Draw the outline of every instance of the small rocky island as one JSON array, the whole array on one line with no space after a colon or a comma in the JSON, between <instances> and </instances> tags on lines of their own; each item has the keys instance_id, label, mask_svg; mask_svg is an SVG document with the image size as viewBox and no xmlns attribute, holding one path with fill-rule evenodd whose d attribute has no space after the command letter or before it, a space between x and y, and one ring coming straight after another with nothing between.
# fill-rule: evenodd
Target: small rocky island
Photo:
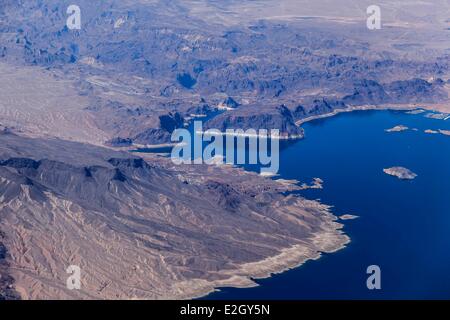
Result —
<instances>
[{"instance_id":1,"label":"small rocky island","mask_svg":"<svg viewBox=\"0 0 450 320\"><path fill-rule=\"evenodd\" d=\"M343 220L353 220L358 218L360 217L355 215L349 214L345 214L338 217L340 218L338 219Z\"/></svg>"},{"instance_id":2,"label":"small rocky island","mask_svg":"<svg viewBox=\"0 0 450 320\"><path fill-rule=\"evenodd\" d=\"M384 130L387 132L400 132L405 131L409 129L407 126L401 125L397 125L392 128Z\"/></svg>"},{"instance_id":3,"label":"small rocky island","mask_svg":"<svg viewBox=\"0 0 450 320\"><path fill-rule=\"evenodd\" d=\"M416 178L417 176L417 174L406 168L402 167L390 167L392 168L383 169L383 170L386 174L391 175L403 180L412 180Z\"/></svg>"}]
</instances>

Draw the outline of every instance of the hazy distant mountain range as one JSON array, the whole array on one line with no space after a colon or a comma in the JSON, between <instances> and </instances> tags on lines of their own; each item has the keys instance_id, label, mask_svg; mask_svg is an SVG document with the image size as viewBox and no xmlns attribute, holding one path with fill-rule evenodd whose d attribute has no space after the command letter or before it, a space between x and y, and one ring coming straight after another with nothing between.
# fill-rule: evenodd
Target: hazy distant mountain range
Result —
<instances>
[{"instance_id":1,"label":"hazy distant mountain range","mask_svg":"<svg viewBox=\"0 0 450 320\"><path fill-rule=\"evenodd\" d=\"M240 104L240 114L246 113L247 105L256 105L249 114L253 116L256 109L285 104L296 120L350 106L420 103L439 103L448 99L449 62L448 42L450 31L445 29L441 8L449 8L444 3L420 2L415 6L410 2L386 1L382 11L385 25L381 30L371 31L366 28L366 6L361 2L341 1L346 13L338 19L333 15L339 14L339 6L302 5L296 1L281 1L282 7L270 1L80 1L82 30L69 30L66 25L68 1L7 1L2 4L0 26L2 61L35 66L61 71L60 78L70 81L84 100L85 110L95 121L95 125L113 142L118 139L141 144L168 143L173 125L167 128L161 118L172 117L170 113L179 112L179 120L175 121L175 127L181 126L193 114L211 112L230 96ZM268 16L271 6L291 12L316 10L317 14L311 17L282 15ZM240 23L232 22L240 17L244 20ZM224 19L213 19L216 14ZM257 121L254 126L265 126Z\"/></svg>"}]
</instances>

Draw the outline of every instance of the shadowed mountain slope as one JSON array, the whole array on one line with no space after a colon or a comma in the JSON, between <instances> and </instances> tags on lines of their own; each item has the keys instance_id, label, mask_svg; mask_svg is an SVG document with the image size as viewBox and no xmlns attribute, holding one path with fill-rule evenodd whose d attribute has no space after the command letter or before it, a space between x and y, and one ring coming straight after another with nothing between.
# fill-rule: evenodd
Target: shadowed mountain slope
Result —
<instances>
[{"instance_id":1,"label":"shadowed mountain slope","mask_svg":"<svg viewBox=\"0 0 450 320\"><path fill-rule=\"evenodd\" d=\"M131 155L97 147L59 140L30 139L10 134L0 134L0 217L3 248L8 251L6 275L14 279L14 288L25 298L165 298L188 297L204 294L219 285L251 285L249 277L266 275L271 272L316 256L322 251L334 250L348 241L326 206L294 196L282 197L281 192L295 189L241 170L230 168L195 166L186 169L174 166L166 159L145 160ZM80 265L82 272L82 290L68 291L65 286L67 275L64 270L70 265ZM282 259L275 264L268 258L281 254L287 250L294 250L287 262Z\"/></svg>"}]
</instances>

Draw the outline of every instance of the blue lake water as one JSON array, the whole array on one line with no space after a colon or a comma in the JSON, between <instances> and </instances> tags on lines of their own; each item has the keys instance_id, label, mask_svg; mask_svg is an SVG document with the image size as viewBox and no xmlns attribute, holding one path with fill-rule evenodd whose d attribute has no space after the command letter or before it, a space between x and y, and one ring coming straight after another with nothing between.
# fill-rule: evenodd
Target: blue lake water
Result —
<instances>
[{"instance_id":1,"label":"blue lake water","mask_svg":"<svg viewBox=\"0 0 450 320\"><path fill-rule=\"evenodd\" d=\"M285 143L280 154L280 176L285 179L296 179L308 183L314 176L324 179L324 190L312 189L300 192L306 198L319 199L324 203L334 206L333 211L336 215L349 214L359 215L359 219L346 221L344 230L351 238L351 243L345 248L335 253L323 255L319 260L310 261L295 269L265 279L255 280L260 286L246 289L222 288L204 299L435 299L450 298L450 136L423 133L427 129L450 129L450 121L426 118L423 114L416 115L390 111L360 111L305 123L306 139ZM403 181L383 173L383 168L403 165L419 175L414 181ZM378 265L381 269L381 290L368 290L366 286L366 268L370 265ZM389 133L384 130L400 124L419 130Z\"/></svg>"}]
</instances>

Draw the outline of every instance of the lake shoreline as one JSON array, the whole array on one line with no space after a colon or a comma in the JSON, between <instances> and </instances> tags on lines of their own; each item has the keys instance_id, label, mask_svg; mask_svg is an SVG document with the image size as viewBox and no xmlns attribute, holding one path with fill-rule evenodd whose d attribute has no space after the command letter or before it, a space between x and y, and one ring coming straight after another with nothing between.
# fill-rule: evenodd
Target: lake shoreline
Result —
<instances>
[{"instance_id":1,"label":"lake shoreline","mask_svg":"<svg viewBox=\"0 0 450 320\"><path fill-rule=\"evenodd\" d=\"M398 105L392 104L394 105L378 106L374 105L352 106L348 108L342 109L335 109L333 112L314 116L309 117L299 120L295 122L298 127L305 123L319 119L329 118L340 114L353 112L356 111L390 111L410 111L420 109L426 110L432 112L439 112L446 113L450 112L450 106L442 105L433 105L413 104L405 104Z\"/></svg>"},{"instance_id":2,"label":"lake shoreline","mask_svg":"<svg viewBox=\"0 0 450 320\"><path fill-rule=\"evenodd\" d=\"M410 111L420 109L432 112L444 112L449 111L444 108L434 105L429 106L417 105L392 105L380 107L381 106L366 105L368 106L352 107L348 109L338 110L334 112L317 116L306 118L295 123L299 126L305 123L320 119L330 118L340 114L350 113L356 111ZM301 268L304 263L309 260L318 260L323 254L319 254L318 256L300 261L295 265L288 265L277 272L268 273L266 277L255 277L255 279L266 279L272 277L273 274L277 274L294 269ZM220 287L246 288L255 286L256 285L234 285L230 284L225 286L218 286L215 290L211 290L208 294L196 298L206 298L210 293L220 291ZM351 240L348 236L348 242L339 247L338 245L335 250L329 253L344 249ZM345 215L339 220L343 223L358 217L353 215L348 220ZM293 253L291 252L300 249L298 248L292 248L285 251ZM278 255L272 258L277 259ZM256 286L259 286L257 283Z\"/></svg>"},{"instance_id":3,"label":"lake shoreline","mask_svg":"<svg viewBox=\"0 0 450 320\"><path fill-rule=\"evenodd\" d=\"M420 109L426 110L432 112L439 112L446 113L450 112L450 106L438 104L439 105L407 104L402 104L398 105L392 104L391 105L381 106L373 105L353 106L343 109L336 109L332 112L324 114L316 115L305 118L295 121L295 124L299 127L305 123L319 119L323 119L335 116L340 114L353 112L356 111L380 111L384 110L401 111L410 111ZM130 146L122 147L111 147L114 149L125 151L132 151L144 149L149 149L168 148L173 147L179 144L178 142L166 142L168 143L152 144L131 144ZM270 138L279 140L292 141L300 140L305 138L305 132L302 134L293 135L283 133L277 136L271 136ZM254 137L262 137L266 139L267 135L239 133L233 133L221 132L220 135L225 136L243 137L247 138ZM196 134L208 134L207 131L200 131Z\"/></svg>"},{"instance_id":4,"label":"lake shoreline","mask_svg":"<svg viewBox=\"0 0 450 320\"><path fill-rule=\"evenodd\" d=\"M230 287L235 288L249 288L259 286L253 279L266 279L271 277L275 274L279 274L289 270L300 268L307 261L320 259L323 253L333 253L346 247L351 240L349 236L345 235L342 231L343 226L341 223L339 228L335 229L345 240L342 239L335 241L333 245L326 250L314 252L307 255L304 254L304 246L298 245L283 249L278 255L256 262L250 263L253 267L249 268L244 264L238 273L236 271L225 280L215 281L199 280L177 285L177 290L184 291L184 293L176 298L185 299L193 299L206 298L212 293L220 291L220 288ZM408 111L420 109L436 112L446 112L435 106L424 107L423 105L392 105L383 107L368 105L339 110L326 114L305 118L295 123L299 126L310 121L332 117L336 115L358 111ZM335 222L339 217L330 213ZM244 270L248 271L244 275L240 274ZM300 140L304 137L298 138L291 140Z\"/></svg>"},{"instance_id":5,"label":"lake shoreline","mask_svg":"<svg viewBox=\"0 0 450 320\"><path fill-rule=\"evenodd\" d=\"M330 254L346 248L351 241L350 237L341 230L345 226L341 223L337 222L338 218L329 211L330 207L322 204L319 204L324 207L324 212L327 216L326 224L328 229L315 234L311 240L315 244L319 246L319 250L315 250L304 244L298 244L288 248L282 249L278 255L269 257L263 260L244 264L237 270L226 271L222 274L230 276L223 280L210 281L201 279L192 280L176 285L175 289L184 292L175 299L198 299L207 298L210 294L221 291L221 288L230 287L240 289L256 287L260 285L254 280L266 279L278 274L301 267L306 262L320 259L325 254Z\"/></svg>"}]
</instances>

